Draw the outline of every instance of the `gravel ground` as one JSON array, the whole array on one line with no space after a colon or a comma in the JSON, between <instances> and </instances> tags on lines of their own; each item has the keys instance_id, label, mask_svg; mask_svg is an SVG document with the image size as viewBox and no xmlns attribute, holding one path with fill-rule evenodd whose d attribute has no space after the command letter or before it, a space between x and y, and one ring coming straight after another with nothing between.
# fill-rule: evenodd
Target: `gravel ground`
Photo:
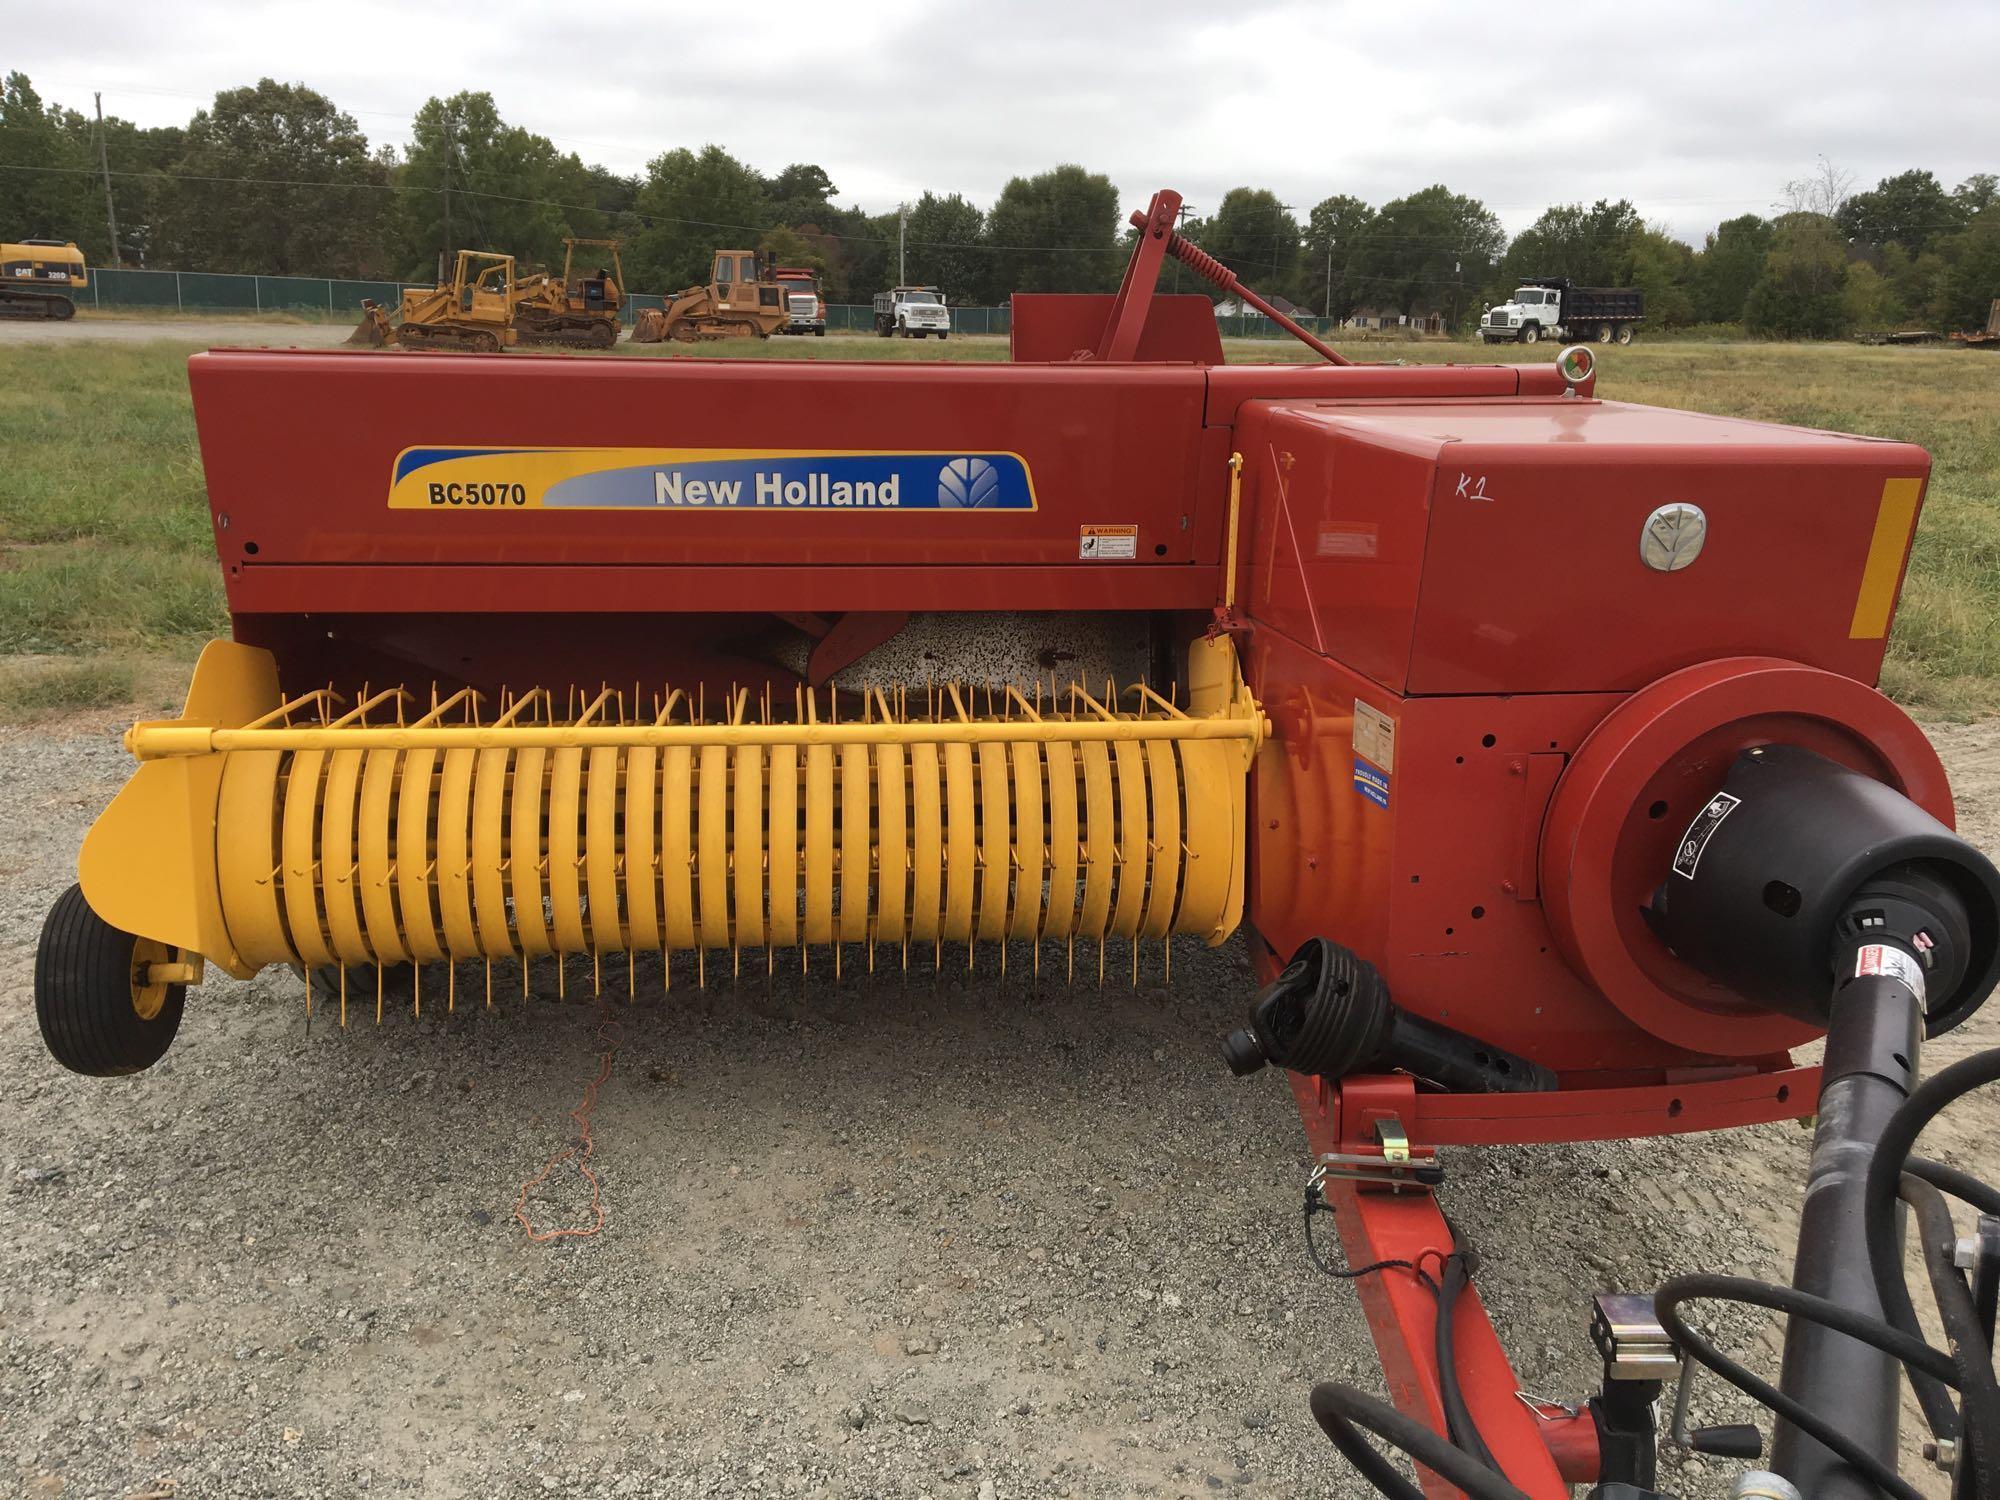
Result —
<instances>
[{"instance_id":1,"label":"gravel ground","mask_svg":"<svg viewBox=\"0 0 2000 1500\"><path fill-rule=\"evenodd\" d=\"M598 1068L600 1018L579 965L562 1004L547 970L524 1002L509 971L490 1015L463 974L458 1012L338 1029L322 1012L307 1029L297 983L282 975L204 986L166 1063L130 1081L79 1080L46 1059L28 1004L33 941L87 824L129 767L108 721L0 731L0 985L0 1483L28 1496L793 1494L984 1497L1365 1494L1322 1444L1304 1403L1316 1378L1378 1379L1354 1293L1310 1271L1297 1233L1302 1137L1280 1080L1231 1081L1214 1048L1250 986L1242 949L1175 949L1171 986L1155 970L1067 988L1049 954L1039 981L1018 949L1010 972L858 976L710 979L640 967L641 1003L615 1009L617 1053L594 1118L606 1221L595 1238L530 1243L513 1217L518 1189L569 1136L566 1115ZM1587 1291L1698 1267L1781 1274L1809 1137L1793 1125L1710 1138L1452 1153L1446 1204L1488 1260L1481 1283L1526 1389L1561 1396L1588 1388ZM1939 731L1976 839L2000 845L2000 722ZM1995 1176L1991 1111L1933 1132L1931 1150ZM534 1195L538 1224L588 1223L588 1191L565 1164ZM1932 1066L2000 1036L1992 1010L1932 1052ZM1723 1465L1701 1463L1667 1479L1684 1496L1726 1493ZM1712 1381L1695 1395L1702 1420L1739 1416ZM1727 1343L1755 1348L1754 1321L1718 1316Z\"/></svg>"}]
</instances>

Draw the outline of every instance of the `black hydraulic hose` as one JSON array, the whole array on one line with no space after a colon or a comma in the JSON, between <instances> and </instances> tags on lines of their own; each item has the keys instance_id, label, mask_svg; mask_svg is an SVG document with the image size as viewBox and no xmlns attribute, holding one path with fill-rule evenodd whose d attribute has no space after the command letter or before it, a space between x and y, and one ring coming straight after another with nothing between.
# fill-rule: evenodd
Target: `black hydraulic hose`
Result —
<instances>
[{"instance_id":1,"label":"black hydraulic hose","mask_svg":"<svg viewBox=\"0 0 2000 1500\"><path fill-rule=\"evenodd\" d=\"M1463 1244L1452 1227L1453 1252L1441 1258L1440 1276L1434 1279L1420 1264L1401 1258L1385 1258L1358 1268L1336 1268L1327 1264L1318 1251L1312 1228L1316 1214L1334 1212L1316 1182L1308 1186L1304 1202L1304 1236L1310 1260L1323 1273L1336 1279L1353 1280L1393 1268L1408 1271L1431 1292L1437 1303L1434 1351L1439 1374L1440 1400L1450 1441L1498 1474L1505 1473L1486 1443L1466 1402L1456 1366L1454 1314L1458 1296L1471 1284L1477 1265L1477 1253Z\"/></svg>"},{"instance_id":2,"label":"black hydraulic hose","mask_svg":"<svg viewBox=\"0 0 2000 1500\"><path fill-rule=\"evenodd\" d=\"M1863 1231L1878 1299L1887 1325L1912 1338L1921 1336L1904 1269L1898 1208L1903 1173L1920 1133L1937 1114L1971 1091L2000 1078L2000 1049L1990 1049L1954 1063L1920 1084L1892 1114L1876 1144L1864 1187ZM1934 1436L1956 1436L1956 1417L1937 1410L1937 1392L1912 1379Z\"/></svg>"},{"instance_id":3,"label":"black hydraulic hose","mask_svg":"<svg viewBox=\"0 0 2000 1500\"><path fill-rule=\"evenodd\" d=\"M1996 1381L1982 1321L1972 1295L1951 1259L1957 1232L1942 1193L1930 1184L1906 1175L1902 1192L1918 1219L1922 1258L1930 1280L1939 1320L1958 1371L1962 1401L1957 1434L1960 1445L1957 1461L1961 1468L1970 1465L1974 1495L2000 1497L2000 1382Z\"/></svg>"},{"instance_id":4,"label":"black hydraulic hose","mask_svg":"<svg viewBox=\"0 0 2000 1500\"><path fill-rule=\"evenodd\" d=\"M1457 1299L1472 1282L1471 1252L1461 1249L1447 1257L1435 1291L1438 1307L1435 1328L1435 1357L1439 1372L1440 1392L1447 1433L1452 1443L1497 1474L1505 1474L1484 1440L1466 1402L1455 1362L1454 1312Z\"/></svg>"},{"instance_id":5,"label":"black hydraulic hose","mask_svg":"<svg viewBox=\"0 0 2000 1500\"><path fill-rule=\"evenodd\" d=\"M2000 1217L2000 1190L1961 1170L1923 1157L1910 1156L1905 1163L1904 1172L1930 1184L1948 1196L1960 1199L1982 1214Z\"/></svg>"},{"instance_id":6,"label":"black hydraulic hose","mask_svg":"<svg viewBox=\"0 0 2000 1500\"><path fill-rule=\"evenodd\" d=\"M1951 1356L1868 1315L1796 1289L1738 1277L1712 1274L1692 1274L1670 1279L1655 1294L1656 1313L1671 1339L1688 1355L1827 1448L1895 1500L1923 1500L1922 1494L1837 1426L1722 1353L1686 1323L1678 1311L1682 1302L1703 1299L1734 1301L1778 1311L1819 1324L1889 1354L1911 1370L1921 1370L1955 1389L1960 1378Z\"/></svg>"},{"instance_id":7,"label":"black hydraulic hose","mask_svg":"<svg viewBox=\"0 0 2000 1500\"><path fill-rule=\"evenodd\" d=\"M1377 1491L1393 1500L1425 1500L1421 1490L1398 1472L1360 1433L1364 1428L1476 1500L1530 1500L1522 1490L1430 1428L1350 1386L1332 1382L1315 1385L1309 1398L1313 1416L1335 1446Z\"/></svg>"}]
</instances>

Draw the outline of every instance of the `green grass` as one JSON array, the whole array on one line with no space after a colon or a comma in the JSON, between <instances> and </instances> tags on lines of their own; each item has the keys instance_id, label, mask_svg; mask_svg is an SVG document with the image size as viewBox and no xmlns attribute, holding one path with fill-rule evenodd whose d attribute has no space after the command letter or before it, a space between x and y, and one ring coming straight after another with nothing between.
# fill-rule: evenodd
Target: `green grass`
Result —
<instances>
[{"instance_id":1,"label":"green grass","mask_svg":"<svg viewBox=\"0 0 2000 1500\"><path fill-rule=\"evenodd\" d=\"M132 662L107 655L69 658L20 658L0 664L0 721L29 720L50 714L129 703L135 697L138 675Z\"/></svg>"},{"instance_id":2,"label":"green grass","mask_svg":"<svg viewBox=\"0 0 2000 1500\"><path fill-rule=\"evenodd\" d=\"M0 349L0 431L7 433L7 472L0 486L0 654L166 649L185 654L226 627L221 576L215 560L185 375L186 348L171 344L115 345L82 343L64 347L37 345Z\"/></svg>"},{"instance_id":3,"label":"green grass","mask_svg":"<svg viewBox=\"0 0 2000 1500\"><path fill-rule=\"evenodd\" d=\"M299 325L352 324L358 320L358 311L348 308L336 309L299 307L281 308L134 306L98 307L80 302L76 315L79 325L85 327L93 323L133 323L158 324L170 330L173 325L194 321L239 322L243 324Z\"/></svg>"},{"instance_id":4,"label":"green grass","mask_svg":"<svg viewBox=\"0 0 2000 1500\"><path fill-rule=\"evenodd\" d=\"M0 430L8 435L0 492L0 659L50 653L77 658L73 674L40 665L0 692L0 713L17 715L97 702L131 681L114 664L129 657L185 659L227 625L186 385L185 358L196 345L164 342L0 345ZM1960 714L2000 710L2000 356L1955 349L1644 341L1601 353L1599 392L1608 397L1909 440L1931 451L1936 467L1884 674L1884 686L1918 712ZM780 359L1006 359L1006 339L965 335L946 341L882 340L863 335L732 344L639 347L597 357L750 357ZM1347 346L1357 359L1433 362L1545 361L1554 350L1388 340ZM1310 357L1290 342L1235 340L1226 346L1233 362Z\"/></svg>"}]
</instances>

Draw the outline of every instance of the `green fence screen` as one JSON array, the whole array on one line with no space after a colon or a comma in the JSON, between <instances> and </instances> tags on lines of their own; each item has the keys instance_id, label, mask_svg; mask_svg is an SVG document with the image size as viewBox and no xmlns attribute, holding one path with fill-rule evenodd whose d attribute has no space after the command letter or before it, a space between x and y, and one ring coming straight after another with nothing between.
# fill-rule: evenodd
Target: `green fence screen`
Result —
<instances>
[{"instance_id":1,"label":"green fence screen","mask_svg":"<svg viewBox=\"0 0 2000 1500\"><path fill-rule=\"evenodd\" d=\"M417 284L380 281L95 268L91 272L90 305L106 309L166 309L193 312L319 312L336 315L358 315L364 298L393 308L405 288ZM960 306L952 309L952 331L962 335L1006 335L1010 329L1009 307ZM871 304L830 304L827 308L828 332L863 333L875 331ZM1286 337L1284 331L1258 314L1218 316L1221 335L1230 338ZM624 322L630 327L640 309L665 307L664 298L649 294L628 294L621 311ZM1301 318L1302 325L1324 338L1340 332L1337 321L1321 318Z\"/></svg>"}]
</instances>

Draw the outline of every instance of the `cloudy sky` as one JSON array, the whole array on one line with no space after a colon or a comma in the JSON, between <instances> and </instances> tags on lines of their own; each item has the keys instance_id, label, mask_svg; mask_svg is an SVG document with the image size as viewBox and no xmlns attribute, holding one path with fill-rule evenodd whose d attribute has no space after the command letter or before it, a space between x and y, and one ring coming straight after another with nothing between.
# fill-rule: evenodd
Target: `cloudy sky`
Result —
<instances>
[{"instance_id":1,"label":"cloudy sky","mask_svg":"<svg viewBox=\"0 0 2000 1500\"><path fill-rule=\"evenodd\" d=\"M1157 186L1175 186L1200 210L1236 184L1271 187L1300 212L1336 191L1380 202L1437 181L1484 199L1516 231L1551 203L1629 196L1645 217L1696 243L1720 218L1769 208L1824 156L1865 185L1911 166L1929 167L1949 188L1973 172L2000 170L2000 5L1988 0L1924 3L1600 3L1526 8L1483 3L1100 0L847 0L847 4L657 5L484 3L470 9L363 0L338 5L229 0L66 0L62 23L12 38L4 66L27 72L44 95L85 110L101 88L107 111L147 124L180 123L216 90L267 75L316 86L353 114L373 141L400 144L425 95L488 89L505 115L614 170L637 171L660 150L715 141L766 172L803 159L826 167L845 202L880 211L924 190L961 191L985 206L1010 176L1073 160L1108 174L1135 207Z\"/></svg>"}]
</instances>

